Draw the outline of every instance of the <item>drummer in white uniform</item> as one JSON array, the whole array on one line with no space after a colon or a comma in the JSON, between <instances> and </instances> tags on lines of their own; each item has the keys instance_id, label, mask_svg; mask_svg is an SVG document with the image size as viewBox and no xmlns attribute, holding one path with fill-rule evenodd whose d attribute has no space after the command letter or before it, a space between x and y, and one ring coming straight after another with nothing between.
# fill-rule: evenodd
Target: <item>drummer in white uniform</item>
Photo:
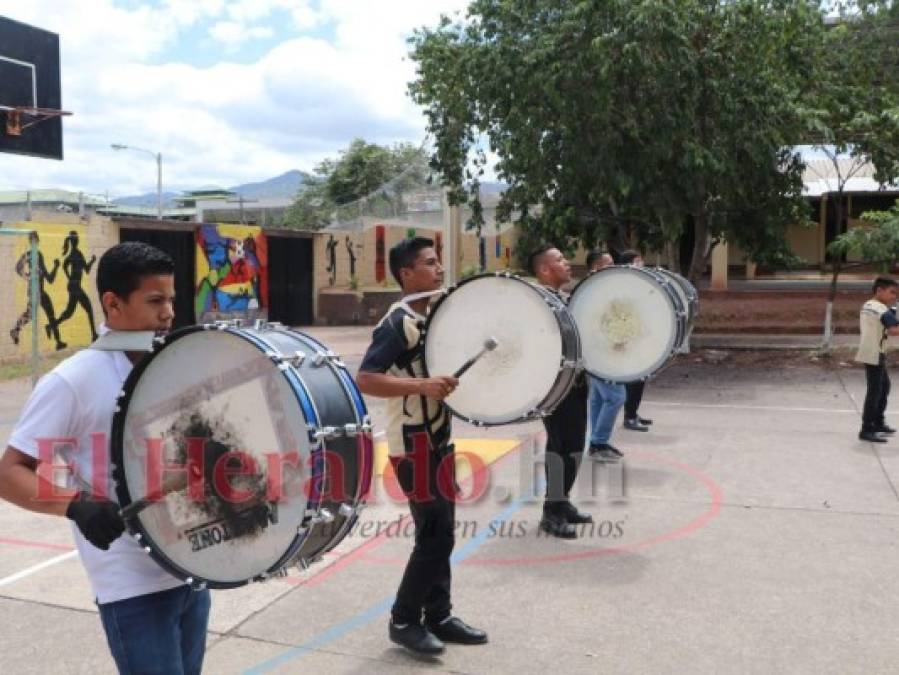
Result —
<instances>
[{"instance_id":1,"label":"drummer in white uniform","mask_svg":"<svg viewBox=\"0 0 899 675\"><path fill-rule=\"evenodd\" d=\"M157 565L130 536L125 536L118 505L110 500L113 493L110 471L109 437L118 394L133 365L143 354L85 349L68 358L40 380L29 398L0 461L0 497L29 511L70 518L79 554L88 575L112 655L121 673L200 674L204 655L210 600L209 591L195 591ZM169 331L174 317L174 263L168 255L146 243L128 242L111 247L100 259L97 271L98 292L106 319L104 330L133 331ZM52 485L55 452L66 456L74 490Z\"/></svg>"}]
</instances>

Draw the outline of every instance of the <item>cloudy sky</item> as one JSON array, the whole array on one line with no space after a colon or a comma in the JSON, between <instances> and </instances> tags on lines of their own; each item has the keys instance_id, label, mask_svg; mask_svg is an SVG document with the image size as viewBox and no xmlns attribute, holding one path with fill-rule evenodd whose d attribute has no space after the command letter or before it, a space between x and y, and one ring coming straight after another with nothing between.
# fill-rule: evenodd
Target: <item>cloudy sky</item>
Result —
<instances>
[{"instance_id":1,"label":"cloudy sky","mask_svg":"<svg viewBox=\"0 0 899 675\"><path fill-rule=\"evenodd\" d=\"M440 15L464 9L468 0L120 0L0 0L0 15L60 34L63 107L75 113L64 121L64 162L0 154L0 190L56 187L117 196L156 191L155 163L149 155L109 149L112 142L163 152L164 187L226 186L265 179L291 169L311 170L320 159L334 156L356 136L384 144L424 140L424 120L404 92L415 70L406 58L406 39L416 26L435 25Z\"/></svg>"}]
</instances>

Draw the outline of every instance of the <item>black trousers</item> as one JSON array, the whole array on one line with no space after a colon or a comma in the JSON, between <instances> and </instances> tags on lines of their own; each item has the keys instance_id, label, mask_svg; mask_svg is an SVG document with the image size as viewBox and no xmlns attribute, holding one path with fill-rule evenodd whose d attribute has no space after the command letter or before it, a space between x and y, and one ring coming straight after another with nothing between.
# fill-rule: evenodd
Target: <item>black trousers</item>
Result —
<instances>
[{"instance_id":1,"label":"black trousers","mask_svg":"<svg viewBox=\"0 0 899 675\"><path fill-rule=\"evenodd\" d=\"M575 481L583 453L586 436L588 388L584 379L580 378L568 394L550 416L543 418L547 436L545 464L546 478L546 499L544 507L546 511L557 511L567 502L570 491Z\"/></svg>"},{"instance_id":2,"label":"black trousers","mask_svg":"<svg viewBox=\"0 0 899 675\"><path fill-rule=\"evenodd\" d=\"M451 609L451 569L450 558L454 545L455 511L455 485L453 445L449 444L439 448L436 452L416 452L397 459L391 458L399 484L408 498L410 510L415 526L415 543L404 572L392 610L393 623L421 623L423 611L426 621L436 623L449 616Z\"/></svg>"},{"instance_id":3,"label":"black trousers","mask_svg":"<svg viewBox=\"0 0 899 675\"><path fill-rule=\"evenodd\" d=\"M885 360L885 356L881 353L879 364L875 366L869 365L865 366L867 389L863 408L862 429L867 431L874 430L885 423L884 416L891 387L891 384Z\"/></svg>"},{"instance_id":4,"label":"black trousers","mask_svg":"<svg viewBox=\"0 0 899 675\"><path fill-rule=\"evenodd\" d=\"M626 383L626 400L624 406L624 415L625 419L634 419L638 417L638 409L642 400L645 384L644 380L636 382Z\"/></svg>"}]
</instances>

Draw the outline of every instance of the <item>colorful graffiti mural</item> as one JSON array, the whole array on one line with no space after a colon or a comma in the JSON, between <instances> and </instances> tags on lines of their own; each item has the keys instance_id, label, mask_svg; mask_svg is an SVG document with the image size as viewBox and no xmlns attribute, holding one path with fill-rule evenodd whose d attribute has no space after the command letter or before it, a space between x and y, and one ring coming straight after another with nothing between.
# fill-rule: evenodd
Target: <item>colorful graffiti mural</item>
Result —
<instances>
[{"instance_id":1,"label":"colorful graffiti mural","mask_svg":"<svg viewBox=\"0 0 899 675\"><path fill-rule=\"evenodd\" d=\"M221 224L204 224L197 229L196 275L197 281L195 300L196 321L201 322L238 318L249 320L267 317L268 299L267 240L261 228L253 226Z\"/></svg>"},{"instance_id":2,"label":"colorful graffiti mural","mask_svg":"<svg viewBox=\"0 0 899 675\"><path fill-rule=\"evenodd\" d=\"M89 275L96 262L96 256L86 257L82 249L85 232L83 226L34 223L27 223L28 228L35 230L39 248L37 273L39 280L39 308L32 308L29 293L29 284L33 271L30 263L28 238L24 236L15 244L15 292L17 317L9 332L10 338L23 354L31 348L30 331L26 329L33 319L41 323L39 349L53 348L60 350L70 346L85 346L97 338L94 312L95 306L99 309L94 288Z\"/></svg>"}]
</instances>

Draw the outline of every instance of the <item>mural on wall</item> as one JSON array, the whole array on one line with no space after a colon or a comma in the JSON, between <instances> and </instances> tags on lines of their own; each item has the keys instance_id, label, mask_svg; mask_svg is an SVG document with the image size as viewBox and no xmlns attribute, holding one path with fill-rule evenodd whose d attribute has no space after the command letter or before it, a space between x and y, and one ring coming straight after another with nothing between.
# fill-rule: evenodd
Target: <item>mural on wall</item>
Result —
<instances>
[{"instance_id":1,"label":"mural on wall","mask_svg":"<svg viewBox=\"0 0 899 675\"><path fill-rule=\"evenodd\" d=\"M385 241L386 233L386 229L384 225L377 225L375 229L375 235L376 239L375 246L375 281L382 284L386 278L386 245Z\"/></svg>"},{"instance_id":2,"label":"mural on wall","mask_svg":"<svg viewBox=\"0 0 899 675\"><path fill-rule=\"evenodd\" d=\"M195 299L195 310L196 320L201 323L223 319L246 319L266 318L268 303L267 238L258 226L222 224L204 224L196 230L197 249L196 266L197 281Z\"/></svg>"},{"instance_id":3,"label":"mural on wall","mask_svg":"<svg viewBox=\"0 0 899 675\"><path fill-rule=\"evenodd\" d=\"M336 251L338 243L333 234L329 236L329 240L326 245L329 264L325 271L329 272L329 285L333 287L336 282L337 270Z\"/></svg>"},{"instance_id":4,"label":"mural on wall","mask_svg":"<svg viewBox=\"0 0 899 675\"><path fill-rule=\"evenodd\" d=\"M36 320L44 327L39 332L39 349L44 350L50 348L60 350L70 346L85 346L97 338L94 314L94 303L91 298L96 294L89 276L96 261L96 255L87 260L80 247L85 232L83 226L31 223L18 225L23 229L34 229L39 248L37 271L31 269L28 238L22 236L15 246L15 293L17 308L17 317L9 333L11 339L23 354L31 349L29 323ZM39 291L39 309L30 305L30 282L33 271L38 275ZM57 316L58 307L65 305L64 310ZM54 261L48 270L47 259Z\"/></svg>"},{"instance_id":5,"label":"mural on wall","mask_svg":"<svg viewBox=\"0 0 899 675\"><path fill-rule=\"evenodd\" d=\"M80 239L77 230L71 230L65 240L63 248L63 257L62 270L67 280L67 289L68 297L66 307L55 322L51 322L46 328L48 335L53 329L58 335L58 326L72 318L78 306L83 309L89 323L92 341L98 339L93 318L93 311L90 299L83 288L83 280L90 272L96 261L96 255L91 256L91 261L87 261L79 247ZM54 260L54 265L59 261Z\"/></svg>"},{"instance_id":6,"label":"mural on wall","mask_svg":"<svg viewBox=\"0 0 899 675\"><path fill-rule=\"evenodd\" d=\"M349 236L346 236L345 241L345 245L349 256L350 276L351 280L355 279L356 275L356 256L353 245Z\"/></svg>"}]
</instances>

